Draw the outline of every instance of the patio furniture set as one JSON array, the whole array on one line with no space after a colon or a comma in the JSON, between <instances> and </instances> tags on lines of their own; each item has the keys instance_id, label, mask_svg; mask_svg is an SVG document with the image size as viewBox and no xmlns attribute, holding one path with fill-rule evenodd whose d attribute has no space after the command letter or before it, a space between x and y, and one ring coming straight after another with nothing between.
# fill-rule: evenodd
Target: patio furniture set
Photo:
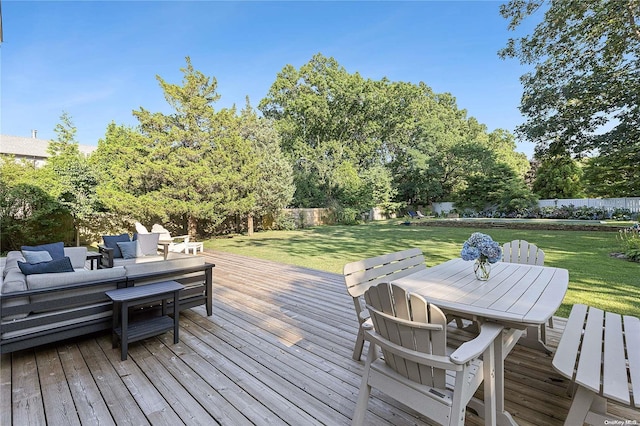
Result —
<instances>
[{"instance_id":1,"label":"patio furniture set","mask_svg":"<svg viewBox=\"0 0 640 426\"><path fill-rule=\"evenodd\" d=\"M345 285L353 299L360 328L352 357L359 361L365 340L370 343L353 422L354 426L364 424L370 390L374 387L409 406L440 425L464 425L466 406L483 416L487 425L516 425L515 421L505 408L504 360L517 343L547 351L544 329L561 303L568 288L569 276L566 269L543 266L544 253L535 246L524 241L513 241L503 246L503 262L494 264L489 281L478 281L471 266L460 258L427 268L419 248L398 252L346 264L344 270ZM553 359L553 367L577 387L565 425L628 424L639 419L620 419L607 412L606 398L640 409L640 322L638 318L607 313L577 304L573 309ZM460 317L477 336L457 348L447 348L447 325L453 318L460 327ZM484 380L484 401L476 400L473 395Z\"/></svg>"},{"instance_id":2,"label":"patio furniture set","mask_svg":"<svg viewBox=\"0 0 640 426\"><path fill-rule=\"evenodd\" d=\"M97 254L88 252L86 247L64 247L62 242L33 247L22 247L22 251L9 251L0 268L0 353L7 353L90 333L111 329L123 349L123 360L126 353L127 342L143 337L136 334L133 322L128 323L128 317L118 312L117 306L131 306L131 316L135 319L160 313L159 319L170 314L174 317L170 324L177 324L178 313L182 310L205 304L208 317L212 314L213 301L212 290L212 265L202 257L167 250L168 246L164 244L164 252L158 255L159 234L136 234L134 240L130 240L129 235L103 236L104 243ZM156 321L148 322L143 335L148 337L152 331L156 334L167 330ZM181 287L168 304L163 289L167 282ZM136 295L141 287L147 297L139 301Z\"/></svg>"}]
</instances>

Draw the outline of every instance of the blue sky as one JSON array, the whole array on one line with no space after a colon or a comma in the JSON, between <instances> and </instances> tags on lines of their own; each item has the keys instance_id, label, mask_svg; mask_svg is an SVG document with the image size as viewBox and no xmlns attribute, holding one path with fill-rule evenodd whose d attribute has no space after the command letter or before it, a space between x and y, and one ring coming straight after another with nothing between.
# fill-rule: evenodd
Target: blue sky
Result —
<instances>
[{"instance_id":1,"label":"blue sky","mask_svg":"<svg viewBox=\"0 0 640 426\"><path fill-rule=\"evenodd\" d=\"M35 128L40 139L56 138L53 130L64 110L70 114L77 129L77 139L81 144L96 145L111 121L129 125L138 124L131 112L142 107L153 112L171 112L155 77L159 75L168 82L180 84L187 55L196 69L217 79L220 98L215 107L243 106L247 95L255 107L264 96L286 63L298 68L319 52L328 57L333 57L350 73L358 72L366 78L427 83L437 93L448 92L456 97L458 106L492 130L502 128L511 131L523 121L518 109L521 91L519 76L526 71L516 60L501 60L496 53L514 33L507 31L507 21L499 15L500 1L351 2L336 1L226 2L212 1L180 2L176 1L46 2L3 0L2 7L4 42L0 48L1 115L0 134L29 137ZM517 149L531 157L534 145L520 142Z\"/></svg>"}]
</instances>

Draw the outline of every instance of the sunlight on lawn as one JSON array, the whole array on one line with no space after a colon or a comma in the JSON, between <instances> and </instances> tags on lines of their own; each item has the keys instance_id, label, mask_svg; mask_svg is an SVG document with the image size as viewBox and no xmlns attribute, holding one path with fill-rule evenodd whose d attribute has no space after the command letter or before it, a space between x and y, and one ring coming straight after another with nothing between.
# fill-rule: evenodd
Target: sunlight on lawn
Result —
<instances>
[{"instance_id":1,"label":"sunlight on lawn","mask_svg":"<svg viewBox=\"0 0 640 426\"><path fill-rule=\"evenodd\" d=\"M341 274L346 263L395 251L416 247L423 251L428 266L432 266L460 256L462 244L472 232L479 231L490 234L494 240L502 244L515 239L523 239L536 244L546 252L545 265L568 269L570 276L570 286L563 303L557 314L566 317L574 303L582 303L623 314L639 315L640 306L640 264L613 258L610 253L620 251L615 232L530 230L498 228L494 229L482 229L455 227L402 226L398 220L354 226L323 226L292 231L270 231L255 233L252 237L240 236L210 240L206 242L206 248L224 251Z\"/></svg>"}]
</instances>

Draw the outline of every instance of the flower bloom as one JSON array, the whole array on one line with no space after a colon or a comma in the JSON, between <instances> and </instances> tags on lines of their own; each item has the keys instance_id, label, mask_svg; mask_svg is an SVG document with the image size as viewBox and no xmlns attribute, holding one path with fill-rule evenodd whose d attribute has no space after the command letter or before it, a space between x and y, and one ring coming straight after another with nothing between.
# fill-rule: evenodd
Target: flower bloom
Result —
<instances>
[{"instance_id":1,"label":"flower bloom","mask_svg":"<svg viewBox=\"0 0 640 426\"><path fill-rule=\"evenodd\" d=\"M487 261L490 263L496 263L502 258L502 249L500 245L492 239L489 235L477 232L475 232L470 237L463 245L461 252L461 257L464 261L479 259L482 261Z\"/></svg>"}]
</instances>

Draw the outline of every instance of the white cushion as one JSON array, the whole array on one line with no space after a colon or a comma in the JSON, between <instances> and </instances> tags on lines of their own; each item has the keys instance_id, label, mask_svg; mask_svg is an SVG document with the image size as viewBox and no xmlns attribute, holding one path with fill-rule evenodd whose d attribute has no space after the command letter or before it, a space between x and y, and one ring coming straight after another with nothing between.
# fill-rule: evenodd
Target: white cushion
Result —
<instances>
[{"instance_id":1,"label":"white cushion","mask_svg":"<svg viewBox=\"0 0 640 426\"><path fill-rule=\"evenodd\" d=\"M149 233L147 234L137 234L136 238L143 256L153 256L157 255L158 249L158 242L160 238L160 233Z\"/></svg>"},{"instance_id":2,"label":"white cushion","mask_svg":"<svg viewBox=\"0 0 640 426\"><path fill-rule=\"evenodd\" d=\"M71 261L72 266L74 269L83 268L85 267L85 263L87 259L87 255L88 251L86 247L65 247L64 252L65 256L69 257Z\"/></svg>"}]
</instances>

